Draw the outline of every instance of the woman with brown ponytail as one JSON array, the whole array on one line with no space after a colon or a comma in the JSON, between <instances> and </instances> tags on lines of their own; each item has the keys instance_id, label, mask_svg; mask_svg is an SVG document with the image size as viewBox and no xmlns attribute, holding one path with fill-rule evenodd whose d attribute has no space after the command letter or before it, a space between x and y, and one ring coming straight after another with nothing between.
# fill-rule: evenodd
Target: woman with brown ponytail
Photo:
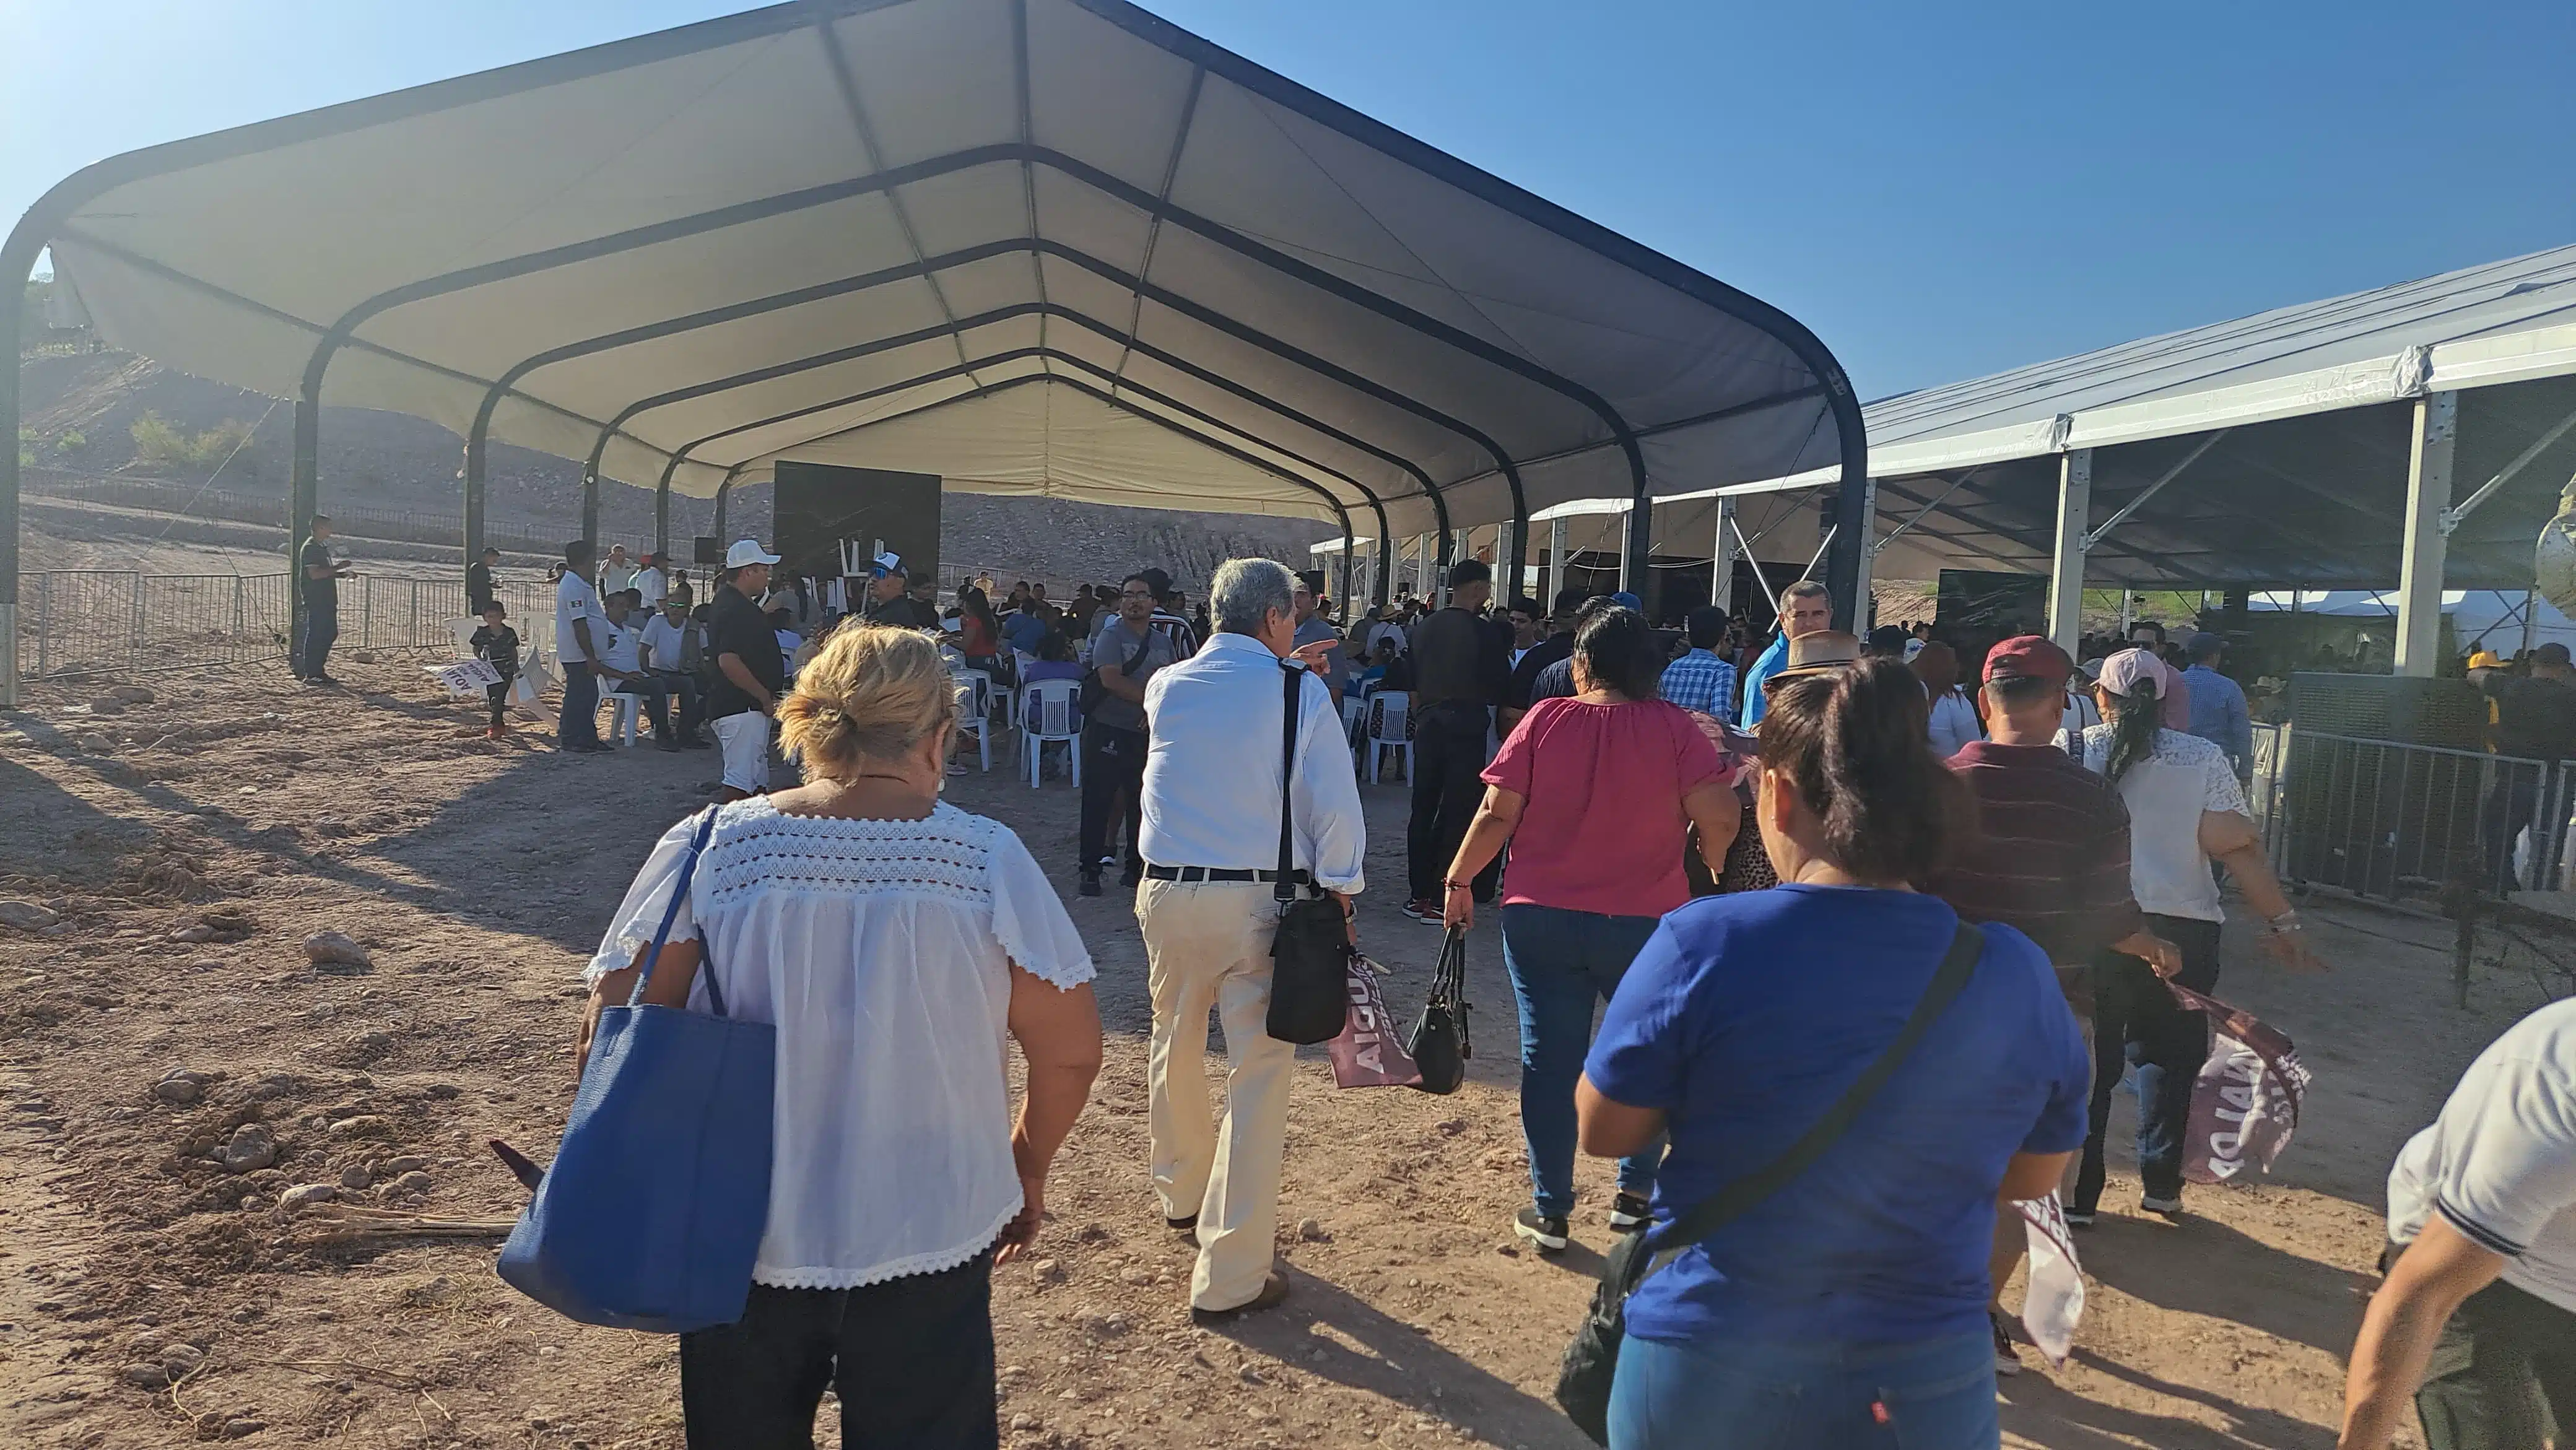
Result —
<instances>
[{"instance_id":1,"label":"woman with brown ponytail","mask_svg":"<svg viewBox=\"0 0 2576 1450\"><path fill-rule=\"evenodd\" d=\"M1989 1450L1999 1444L1986 1269L1999 1202L2046 1196L2084 1136L2087 1058L2046 954L2008 925L1966 929L1941 899L1918 891L1975 823L1968 790L1931 753L1922 685L1899 661L1878 659L1780 671L1768 680L1755 820L1782 886L1766 891L1701 898L1666 915L1614 995L1577 1090L1584 1151L1622 1156L1669 1134L1646 1248L1683 1250L1629 1297L1608 1422L1612 1450L1736 1444ZM1954 948L1974 955L1967 981L1826 1148L1777 1190L1687 1247L1654 1238L1719 1190L1781 1158L1895 1042Z\"/></svg>"},{"instance_id":2,"label":"woman with brown ponytail","mask_svg":"<svg viewBox=\"0 0 2576 1450\"><path fill-rule=\"evenodd\" d=\"M837 1388L846 1443L965 1450L998 1442L989 1275L1036 1239L1050 1163L1082 1108L1102 1054L1091 960L1051 884L1010 829L939 801L944 759L958 717L955 688L933 640L919 632L851 623L833 633L778 710L781 743L802 765L807 785L717 806L711 839L680 887L697 816L666 832L638 874L588 969L595 987L582 1050L602 1004L626 1000L667 907L676 912L644 1000L659 1006L721 1011L777 1026L772 1184L749 1300L740 1322L680 1337L682 1411L690 1447L807 1445L822 1389ZM1025 1094L1013 1114L1007 1037L1027 1059Z\"/></svg>"}]
</instances>

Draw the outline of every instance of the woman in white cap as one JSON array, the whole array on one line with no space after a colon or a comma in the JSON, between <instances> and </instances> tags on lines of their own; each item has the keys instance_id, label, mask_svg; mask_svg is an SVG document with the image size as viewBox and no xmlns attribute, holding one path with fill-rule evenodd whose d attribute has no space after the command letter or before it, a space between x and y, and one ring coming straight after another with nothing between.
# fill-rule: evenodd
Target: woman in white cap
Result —
<instances>
[{"instance_id":1,"label":"woman in white cap","mask_svg":"<svg viewBox=\"0 0 2576 1450\"><path fill-rule=\"evenodd\" d=\"M2209 861L2223 860L2245 897L2266 922L2263 948L2293 971L2322 969L2302 936L2300 920L2271 869L2233 769L2219 745L2161 724L2168 671L2148 650L2132 647L2104 660L2096 690L2106 722L2082 733L2083 764L2113 781L2131 817L2131 885L2152 934L2178 946L2182 964L2171 980L2196 992L2211 993L2217 983L2223 910ZM2106 1179L2103 1149L2110 1099L2127 1065L2136 1067L2140 1105L2137 1152L2144 1210L2168 1215L2181 1212L2181 1170L2192 1086L2207 1052L2206 1023L2182 1008L2146 961L2107 951L2096 960L2096 1068L2088 1136L2068 1218L2079 1225L2091 1223Z\"/></svg>"}]
</instances>

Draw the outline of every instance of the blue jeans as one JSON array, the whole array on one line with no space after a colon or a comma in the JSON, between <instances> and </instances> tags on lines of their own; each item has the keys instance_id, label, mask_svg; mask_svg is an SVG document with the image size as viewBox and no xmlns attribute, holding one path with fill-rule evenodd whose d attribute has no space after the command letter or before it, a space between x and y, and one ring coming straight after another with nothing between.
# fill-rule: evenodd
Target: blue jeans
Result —
<instances>
[{"instance_id":1,"label":"blue jeans","mask_svg":"<svg viewBox=\"0 0 2576 1450\"><path fill-rule=\"evenodd\" d=\"M2203 1015L2182 1009L2144 961L2105 949L2096 960L2095 1073L2089 1107L2088 1134L2069 1208L2094 1212L2105 1187L2107 1125L2115 1092L2128 1068L2135 1068L2139 1105L2136 1156L2144 1196L2177 1200L2183 1192L2183 1170L2192 1094L2208 1049L2208 1026ZM2214 991L2220 969L2220 923L2150 913L2146 929L2178 946L2184 964L2173 982L2204 994Z\"/></svg>"},{"instance_id":2,"label":"blue jeans","mask_svg":"<svg viewBox=\"0 0 2576 1450\"><path fill-rule=\"evenodd\" d=\"M1574 1092L1590 1044L1596 1000L1610 997L1660 918L1611 916L1532 904L1512 904L1500 911L1504 954L1517 1001L1522 1052L1520 1106L1535 1205L1542 1216L1567 1217L1574 1207L1573 1164L1578 1140ZM1617 1178L1619 1189L1645 1197L1651 1193L1664 1151L1660 1143L1620 1161Z\"/></svg>"},{"instance_id":3,"label":"blue jeans","mask_svg":"<svg viewBox=\"0 0 2576 1450\"><path fill-rule=\"evenodd\" d=\"M1992 1338L1982 1327L1973 1333L1908 1343L1856 1344L1749 1339L1672 1343L1629 1337L1621 1347L1608 1416L1610 1450L1886 1450L1996 1450L2000 1443Z\"/></svg>"},{"instance_id":4,"label":"blue jeans","mask_svg":"<svg viewBox=\"0 0 2576 1450\"><path fill-rule=\"evenodd\" d=\"M597 678L587 661L563 661L564 680L558 736L560 746L573 747L600 744L596 714L599 695Z\"/></svg>"}]
</instances>

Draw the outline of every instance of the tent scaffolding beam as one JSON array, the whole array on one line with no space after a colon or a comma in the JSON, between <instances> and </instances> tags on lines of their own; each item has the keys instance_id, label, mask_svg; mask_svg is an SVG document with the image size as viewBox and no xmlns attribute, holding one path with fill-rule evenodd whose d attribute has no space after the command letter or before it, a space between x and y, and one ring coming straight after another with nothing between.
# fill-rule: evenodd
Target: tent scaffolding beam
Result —
<instances>
[{"instance_id":1,"label":"tent scaffolding beam","mask_svg":"<svg viewBox=\"0 0 2576 1450\"><path fill-rule=\"evenodd\" d=\"M2052 555L2047 615L2050 639L2073 656L2080 652L2082 600L2094 457L2091 448L2072 450L2061 456L2054 547Z\"/></svg>"},{"instance_id":2,"label":"tent scaffolding beam","mask_svg":"<svg viewBox=\"0 0 2576 1450\"><path fill-rule=\"evenodd\" d=\"M1615 490L1643 515L1661 495L1838 469L1844 514L1863 512L1864 416L1825 346L1789 315L1117 0L800 0L791 3L114 157L64 179L0 243L0 272L23 277L50 246L58 287L107 343L294 403L289 553L323 502L319 436L324 403L414 412L464 435L468 556L482 542L490 445L505 441L583 462L583 533L597 533L600 480L653 481L655 552L669 553L673 492L718 499L781 453L781 436L736 426L799 411L814 420L806 461L870 466L868 452L917 446L924 430L862 427L817 401L875 391L898 417L939 409L938 443L1028 410L986 360L1036 345L1041 376L1088 400L1063 416L1042 410L990 468L1054 496L1333 516L1349 540L1352 506L1378 516L1379 589L1399 573L1383 541L1421 535L1420 568L1449 564L1459 532L1494 526L1496 563L1517 584L1538 509ZM19 597L15 453L0 460L0 613ZM0 703L17 698L14 629L0 627ZM6 342L25 333L24 293L0 301ZM1639 525L1622 553L1641 584L1651 530ZM1059 463L1059 427L1107 450ZM0 422L21 421L15 368L0 383ZM781 366L894 338L909 341L801 369ZM1845 521L1834 554L1863 547L1867 527Z\"/></svg>"},{"instance_id":3,"label":"tent scaffolding beam","mask_svg":"<svg viewBox=\"0 0 2576 1450\"><path fill-rule=\"evenodd\" d=\"M1113 390L1128 392L1191 420L1201 432L1220 434L1278 455L1342 483L1360 495L1373 512L1382 538L1389 525L1384 500L1364 482L1296 451L1231 424L1167 394L1133 381L1119 381L1110 369L1079 356L1049 347L1030 347L998 353L911 378L828 404L736 425L726 433L756 430L822 411L885 396L898 395L939 380L977 377L980 373L1030 359L1087 371ZM691 441L677 450L656 485L657 510L666 509L673 471L696 449L722 434ZM771 451L785 453L805 443L841 436L852 430L834 427Z\"/></svg>"},{"instance_id":4,"label":"tent scaffolding beam","mask_svg":"<svg viewBox=\"0 0 2576 1450\"><path fill-rule=\"evenodd\" d=\"M2432 677L2437 671L2447 536L2442 519L2450 504L2456 445L2459 394L2447 390L2432 393L2415 402L2398 599L2398 612L2393 669L2400 676Z\"/></svg>"}]
</instances>

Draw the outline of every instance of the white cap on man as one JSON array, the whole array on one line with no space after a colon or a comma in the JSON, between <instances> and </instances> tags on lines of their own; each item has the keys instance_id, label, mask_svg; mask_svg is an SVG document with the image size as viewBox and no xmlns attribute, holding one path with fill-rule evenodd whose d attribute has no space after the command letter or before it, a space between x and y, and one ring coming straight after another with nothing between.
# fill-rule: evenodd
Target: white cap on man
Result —
<instances>
[{"instance_id":1,"label":"white cap on man","mask_svg":"<svg viewBox=\"0 0 2576 1450\"><path fill-rule=\"evenodd\" d=\"M764 551L756 540L746 538L737 541L729 547L724 566L728 569L737 569L753 565L773 565L779 562L781 557Z\"/></svg>"}]
</instances>

